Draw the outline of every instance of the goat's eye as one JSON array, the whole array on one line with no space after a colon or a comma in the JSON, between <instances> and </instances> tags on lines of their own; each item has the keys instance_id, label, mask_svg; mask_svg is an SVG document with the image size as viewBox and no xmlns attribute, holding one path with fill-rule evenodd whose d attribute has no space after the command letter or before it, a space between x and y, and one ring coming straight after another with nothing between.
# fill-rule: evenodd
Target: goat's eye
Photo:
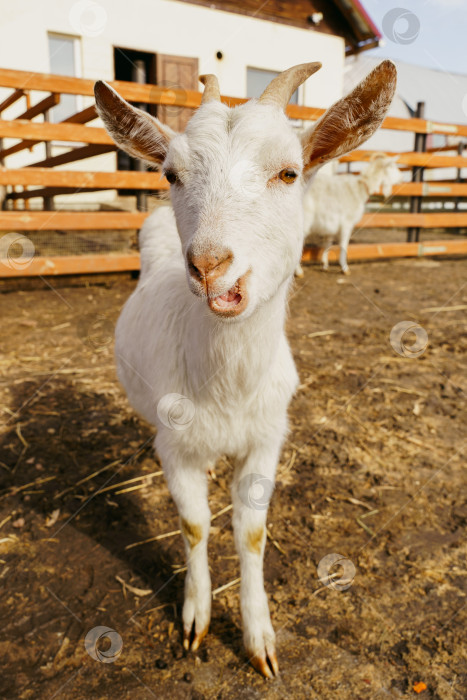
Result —
<instances>
[{"instance_id":1,"label":"goat's eye","mask_svg":"<svg viewBox=\"0 0 467 700\"><path fill-rule=\"evenodd\" d=\"M167 180L171 185L175 184L178 180L177 174L173 171L172 170L168 170L165 174L165 176Z\"/></svg>"},{"instance_id":2,"label":"goat's eye","mask_svg":"<svg viewBox=\"0 0 467 700\"><path fill-rule=\"evenodd\" d=\"M280 171L279 176L280 179L287 184L290 184L294 182L297 177L297 173L293 170L289 168Z\"/></svg>"}]
</instances>

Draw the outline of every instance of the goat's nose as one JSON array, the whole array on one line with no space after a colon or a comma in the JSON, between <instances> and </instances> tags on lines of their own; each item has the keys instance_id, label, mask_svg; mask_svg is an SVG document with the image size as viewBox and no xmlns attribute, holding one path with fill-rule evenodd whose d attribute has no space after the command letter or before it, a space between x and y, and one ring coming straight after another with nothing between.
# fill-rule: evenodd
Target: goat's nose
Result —
<instances>
[{"instance_id":1,"label":"goat's nose","mask_svg":"<svg viewBox=\"0 0 467 700\"><path fill-rule=\"evenodd\" d=\"M205 289L219 278L224 275L232 263L233 257L233 253L227 249L217 249L208 253L199 254L195 254L190 246L187 255L188 266L191 276L197 281L202 283Z\"/></svg>"}]
</instances>

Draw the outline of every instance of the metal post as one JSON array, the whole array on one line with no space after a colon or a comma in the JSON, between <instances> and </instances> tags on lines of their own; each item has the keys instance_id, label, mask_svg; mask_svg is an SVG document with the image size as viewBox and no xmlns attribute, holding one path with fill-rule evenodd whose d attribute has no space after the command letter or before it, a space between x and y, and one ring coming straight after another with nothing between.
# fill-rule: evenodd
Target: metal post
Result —
<instances>
[{"instance_id":1,"label":"metal post","mask_svg":"<svg viewBox=\"0 0 467 700\"><path fill-rule=\"evenodd\" d=\"M54 204L54 197L43 197L43 209L47 211L53 211L55 207ZM51 142L47 141L45 143L45 151L46 159L52 158L52 147ZM50 114L48 109L44 113L44 122L50 122Z\"/></svg>"},{"instance_id":2,"label":"metal post","mask_svg":"<svg viewBox=\"0 0 467 700\"><path fill-rule=\"evenodd\" d=\"M418 153L426 151L426 134L416 133L415 136L414 147L414 151ZM420 233L420 227L414 226L408 227L407 234L407 242L419 241ZM419 213L421 210L422 196L412 196L411 200L410 209L410 213ZM422 183L423 179L424 167L412 167L412 182ZM418 102L415 117L422 119L424 118L425 106L425 102Z\"/></svg>"},{"instance_id":3,"label":"metal post","mask_svg":"<svg viewBox=\"0 0 467 700\"><path fill-rule=\"evenodd\" d=\"M132 82L144 84L146 83L146 73L145 62L140 59L134 62L132 69ZM147 211L147 193L142 190L137 190L136 197L138 211ZM146 171L145 164L140 159L136 159L135 164L135 170L142 172ZM139 104L138 107L145 110L145 104Z\"/></svg>"},{"instance_id":4,"label":"metal post","mask_svg":"<svg viewBox=\"0 0 467 700\"><path fill-rule=\"evenodd\" d=\"M7 210L8 208L6 194L7 196L7 187L5 184L4 191L4 195L2 199L1 205L1 209L3 210ZM4 139L0 137L0 151L4 151ZM0 159L0 166L3 167L5 166L5 162L3 157L1 158ZM0 112L0 118L3 118L3 112Z\"/></svg>"},{"instance_id":5,"label":"metal post","mask_svg":"<svg viewBox=\"0 0 467 700\"><path fill-rule=\"evenodd\" d=\"M465 142L461 141L457 147L457 154L462 157L465 146ZM462 169L457 167L456 183L462 183ZM461 198L457 196L454 200L454 211L458 211ZM459 235L461 232L461 228L456 228L455 233Z\"/></svg>"},{"instance_id":6,"label":"metal post","mask_svg":"<svg viewBox=\"0 0 467 700\"><path fill-rule=\"evenodd\" d=\"M7 186L5 185L2 199L1 204L1 209L3 210L7 210L8 208L6 194L7 196ZM4 147L4 139L0 137L0 151L3 151ZM2 157L0 160L0 166L4 168L4 160ZM0 114L0 118L2 118L1 112Z\"/></svg>"}]
</instances>

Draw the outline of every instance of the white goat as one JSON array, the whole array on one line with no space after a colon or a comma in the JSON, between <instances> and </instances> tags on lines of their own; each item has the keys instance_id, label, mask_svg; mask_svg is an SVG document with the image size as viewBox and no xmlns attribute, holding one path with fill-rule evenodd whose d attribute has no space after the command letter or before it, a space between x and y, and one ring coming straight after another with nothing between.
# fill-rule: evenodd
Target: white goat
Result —
<instances>
[{"instance_id":1,"label":"white goat","mask_svg":"<svg viewBox=\"0 0 467 700\"><path fill-rule=\"evenodd\" d=\"M338 240L340 248L339 262L343 273L348 275L347 250L350 238L355 226L361 218L370 195L377 192L382 188L383 196L390 197L392 185L401 181L401 174L395 163L399 156L390 157L383 154L376 154L361 175L344 174L340 175L320 173L311 181L305 191L303 200L305 241L321 243L325 239L325 249L322 256L323 269L328 269L328 253L335 240ZM302 276L303 272L299 264L296 271L296 276Z\"/></svg>"},{"instance_id":2,"label":"white goat","mask_svg":"<svg viewBox=\"0 0 467 700\"><path fill-rule=\"evenodd\" d=\"M209 628L211 604L211 587L207 551L210 517L206 468L225 453L235 464L232 489L234 534L241 565L241 606L246 650L254 667L269 678L278 671L274 636L263 580L263 558L266 536L266 516L281 448L287 429L287 407L299 380L284 331L287 295L303 246L302 175L357 146L371 135L381 123L395 90L396 72L391 61L384 61L348 96L340 100L300 140L283 111L295 89L321 66L318 62L293 67L275 78L260 98L231 109L220 101L216 76L203 76L205 90L200 108L193 114L184 134L177 134L146 113L129 105L109 86L99 81L95 88L98 111L115 142L130 154L162 166L171 187L172 208L162 206L147 219L140 235L142 269L139 283L123 309L116 328L116 354L119 377L134 408L158 429L155 443L170 490L179 511L188 564L183 611L184 647L196 650Z\"/></svg>"}]
</instances>

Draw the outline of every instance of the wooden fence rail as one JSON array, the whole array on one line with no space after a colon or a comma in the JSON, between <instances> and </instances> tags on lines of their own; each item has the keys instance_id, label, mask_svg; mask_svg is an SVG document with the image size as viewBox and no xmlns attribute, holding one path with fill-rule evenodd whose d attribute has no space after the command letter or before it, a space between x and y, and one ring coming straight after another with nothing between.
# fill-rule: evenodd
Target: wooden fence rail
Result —
<instances>
[{"instance_id":1,"label":"wooden fence rail","mask_svg":"<svg viewBox=\"0 0 467 700\"><path fill-rule=\"evenodd\" d=\"M94 81L78 78L16 70L0 69L0 87L9 87L17 90L28 91L32 90L86 96L93 96ZM196 109L201 101L202 94L198 92L122 81L109 81L110 85L114 87L126 100L140 103L186 107L192 109ZM434 133L459 136L467 136L467 125L434 122L430 120L413 118L407 119L396 117L386 117L381 128L429 134ZM320 108L313 108L296 105L288 105L287 114L293 119L314 120L323 114L325 110ZM233 106L244 103L246 99L227 96L222 96L222 101L227 104ZM0 112L4 109L0 104Z\"/></svg>"},{"instance_id":2,"label":"wooden fence rail","mask_svg":"<svg viewBox=\"0 0 467 700\"><path fill-rule=\"evenodd\" d=\"M57 187L83 189L89 188L98 189L132 189L165 190L169 189L168 181L159 173L123 171L112 172L86 171L69 171L35 167L29 167L25 169L9 169L0 167L0 185L12 185ZM467 197L467 183L461 183L437 181L419 183L407 182L397 184L392 187L392 196L409 196L418 195L426 197L455 196ZM33 195L35 191L31 190L28 195ZM25 193L16 193L21 196Z\"/></svg>"},{"instance_id":3,"label":"wooden fence rail","mask_svg":"<svg viewBox=\"0 0 467 700\"><path fill-rule=\"evenodd\" d=\"M57 124L50 121L50 111L60 103L61 95L76 95L87 99L93 96L94 81L54 75L4 69L0 69L0 88L12 89L0 104L0 185L7 188L5 203L13 204L13 209L0 212L0 232L64 230L101 230L103 238L111 230L138 229L147 215L143 212L32 211L29 201L40 198L46 208L53 208L53 198L60 195L105 190L140 192L158 192L168 189L168 183L159 173L142 171L59 170L55 168L118 150L102 126L91 124L98 116L92 103ZM458 211L460 198L467 200L467 184L460 181L461 168L467 168L467 159L456 145L444 145L418 153L416 143L414 152L396 153L401 170L421 170L456 168L459 181L404 182L393 187L392 195L399 198L422 198L427 202L437 200L454 202L454 211L382 211L366 213L359 224L360 228L456 229L467 228L467 212ZM56 256L52 258L34 258L24 270L0 259L0 276L32 274L62 274L74 272L129 270L138 269L138 255L116 254L110 255ZM111 85L127 100L141 104L197 109L201 100L201 92L112 80ZM467 253L467 239L458 239L427 244L414 243L351 245L348 258L388 256ZM420 118L405 119L387 116L382 125L384 129L408 131L418 135L437 134L460 138L467 137L467 125L436 122ZM286 112L293 119L314 121L323 113L324 109L289 105ZM359 149L343 157L340 161L348 163L365 163L373 157L374 151ZM9 167L11 157L22 153L22 160L32 161L21 167ZM247 100L223 95L223 102L232 106L241 104ZM45 156L25 154L39 144L45 147ZM54 154L52 148L57 141L66 151ZM320 251L305 252L305 257L312 260ZM14 109L18 112L15 117L9 117Z\"/></svg>"},{"instance_id":4,"label":"wooden fence rail","mask_svg":"<svg viewBox=\"0 0 467 700\"><path fill-rule=\"evenodd\" d=\"M79 230L122 230L139 228L142 224L147 215L143 212L89 212L37 211L25 210L21 211L0 211L0 231ZM394 228L414 226L425 228L456 228L467 225L467 213L454 213L370 213L364 214L359 224L359 228Z\"/></svg>"}]
</instances>

